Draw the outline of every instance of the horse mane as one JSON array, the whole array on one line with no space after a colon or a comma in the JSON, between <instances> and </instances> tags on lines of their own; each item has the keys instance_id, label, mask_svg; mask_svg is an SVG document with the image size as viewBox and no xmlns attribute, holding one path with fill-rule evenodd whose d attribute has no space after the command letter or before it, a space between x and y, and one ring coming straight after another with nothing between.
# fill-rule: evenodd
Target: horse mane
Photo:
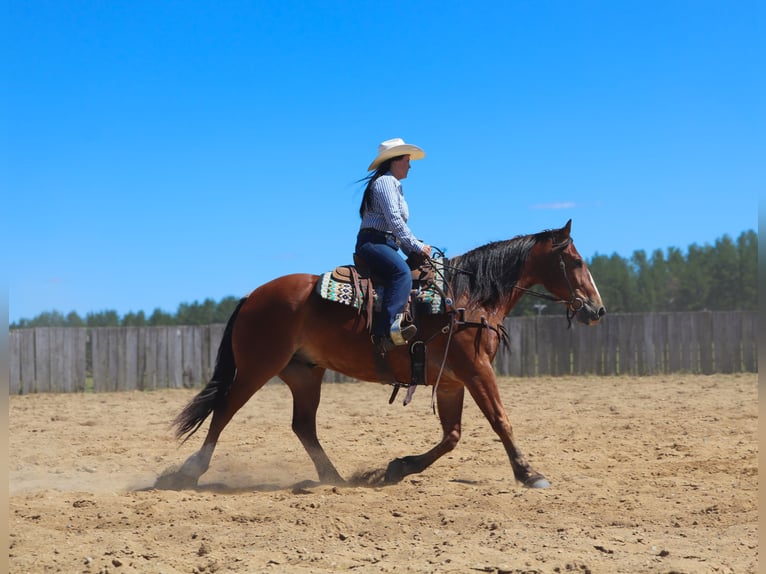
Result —
<instances>
[{"instance_id":1,"label":"horse mane","mask_svg":"<svg viewBox=\"0 0 766 574\"><path fill-rule=\"evenodd\" d=\"M451 287L454 299L458 300L466 295L468 305L489 308L495 308L510 297L531 249L540 241L548 240L553 237L554 230L547 230L531 235L520 235L508 240L492 242L450 259L447 266L448 270L447 280Z\"/></svg>"}]
</instances>

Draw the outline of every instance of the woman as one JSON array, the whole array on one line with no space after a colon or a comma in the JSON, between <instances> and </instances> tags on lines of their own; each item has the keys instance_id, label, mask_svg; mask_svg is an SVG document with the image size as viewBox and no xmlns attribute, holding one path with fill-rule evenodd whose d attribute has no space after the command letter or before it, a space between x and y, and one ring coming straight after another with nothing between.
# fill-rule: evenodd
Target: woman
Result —
<instances>
[{"instance_id":1,"label":"woman","mask_svg":"<svg viewBox=\"0 0 766 574\"><path fill-rule=\"evenodd\" d=\"M366 262L374 275L384 281L382 286L379 281L376 286L382 309L373 321L372 332L373 341L383 353L414 338L416 326L405 323L403 315L411 289L411 271L404 259L398 253L400 247L406 255L415 254L430 256L432 247L415 238L407 224L409 213L400 182L407 177L411 160L421 159L426 155L421 148L405 143L400 137L382 142L379 146L378 154L367 170L373 172L361 181L367 182L360 208L361 224L356 243L356 254Z\"/></svg>"}]
</instances>

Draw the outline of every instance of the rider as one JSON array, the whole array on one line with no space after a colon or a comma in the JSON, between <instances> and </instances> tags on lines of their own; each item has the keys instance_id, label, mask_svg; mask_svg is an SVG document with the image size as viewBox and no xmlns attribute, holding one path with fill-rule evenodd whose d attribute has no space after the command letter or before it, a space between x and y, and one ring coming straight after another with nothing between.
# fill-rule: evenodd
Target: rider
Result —
<instances>
[{"instance_id":1,"label":"rider","mask_svg":"<svg viewBox=\"0 0 766 574\"><path fill-rule=\"evenodd\" d=\"M407 224L409 213L402 189L401 180L406 179L410 166L410 160L422 159L425 155L422 149L397 138L383 141L379 146L377 156L368 167L369 175L363 179L366 185L360 208L361 223L356 244L356 254L365 261L373 273L383 281L383 285L378 284L378 294L381 298L382 313L372 323L372 341L384 352L413 338L417 328L411 324L405 324L403 315L411 288L411 273L408 265L398 253L400 247L406 255L415 254L430 256L432 247L415 238Z\"/></svg>"}]
</instances>

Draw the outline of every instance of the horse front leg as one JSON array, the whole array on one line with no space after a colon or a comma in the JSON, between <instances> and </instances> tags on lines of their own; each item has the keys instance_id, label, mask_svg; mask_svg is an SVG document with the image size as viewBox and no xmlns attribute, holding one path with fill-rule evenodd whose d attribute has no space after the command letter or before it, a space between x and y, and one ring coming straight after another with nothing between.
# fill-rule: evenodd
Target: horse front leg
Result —
<instances>
[{"instance_id":1,"label":"horse front leg","mask_svg":"<svg viewBox=\"0 0 766 574\"><path fill-rule=\"evenodd\" d=\"M512 427L500 397L496 379L490 365L483 373L473 376L468 387L470 393L500 439L504 446L511 463L515 478L526 486L533 488L548 488L550 484L547 479L529 464L515 443Z\"/></svg>"},{"instance_id":2,"label":"horse front leg","mask_svg":"<svg viewBox=\"0 0 766 574\"><path fill-rule=\"evenodd\" d=\"M447 385L441 386L436 390L436 404L443 432L442 440L432 449L421 455L409 456L395 459L388 464L384 479L384 483L396 483L402 480L405 476L421 472L441 457L455 448L461 437L461 425L464 395L464 389L463 384L451 387Z\"/></svg>"}]
</instances>

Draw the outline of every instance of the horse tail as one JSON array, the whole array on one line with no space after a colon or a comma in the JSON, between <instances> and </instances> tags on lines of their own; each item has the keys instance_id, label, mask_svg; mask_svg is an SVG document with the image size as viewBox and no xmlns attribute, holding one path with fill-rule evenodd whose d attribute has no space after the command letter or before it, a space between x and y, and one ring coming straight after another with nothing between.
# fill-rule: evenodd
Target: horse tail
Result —
<instances>
[{"instance_id":1,"label":"horse tail","mask_svg":"<svg viewBox=\"0 0 766 574\"><path fill-rule=\"evenodd\" d=\"M176 428L176 437L184 443L195 433L206 419L218 406L222 404L235 380L237 371L232 344L232 334L235 321L243 304L247 298L242 298L229 318L218 350L216 362L210 382L190 401L179 415L174 419L173 424Z\"/></svg>"}]
</instances>

